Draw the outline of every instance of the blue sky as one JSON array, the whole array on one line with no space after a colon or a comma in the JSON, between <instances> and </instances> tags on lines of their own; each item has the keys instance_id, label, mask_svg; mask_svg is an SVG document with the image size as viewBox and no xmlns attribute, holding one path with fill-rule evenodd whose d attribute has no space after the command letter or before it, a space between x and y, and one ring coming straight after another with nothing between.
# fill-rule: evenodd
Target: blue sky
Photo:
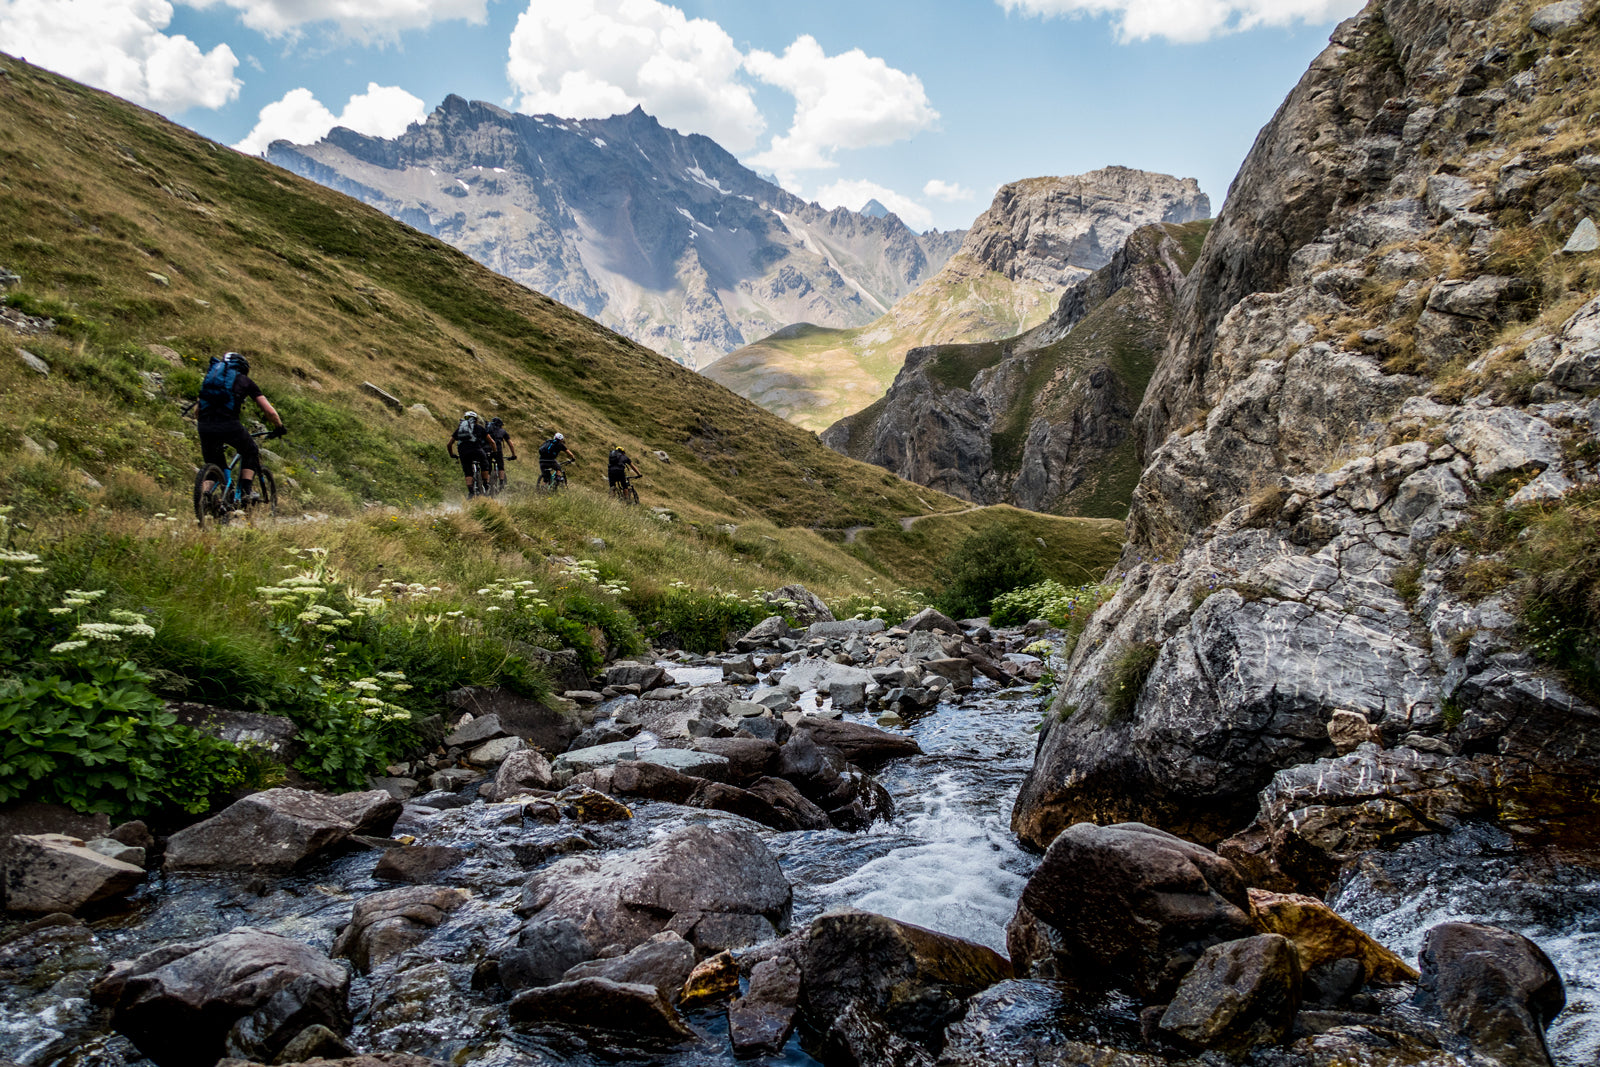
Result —
<instances>
[{"instance_id":1,"label":"blue sky","mask_svg":"<svg viewBox=\"0 0 1600 1067\"><path fill-rule=\"evenodd\" d=\"M639 104L672 127L713 136L748 164L806 198L856 208L875 195L917 228L967 226L1005 181L1120 164L1198 178L1217 206L1254 137L1341 19L1360 8L1360 0L814 0L781 4L748 0L82 0L0 0L0 49L128 97L224 143L255 151L275 137L312 141L336 122L390 137L453 93L518 109L592 118Z\"/></svg>"}]
</instances>

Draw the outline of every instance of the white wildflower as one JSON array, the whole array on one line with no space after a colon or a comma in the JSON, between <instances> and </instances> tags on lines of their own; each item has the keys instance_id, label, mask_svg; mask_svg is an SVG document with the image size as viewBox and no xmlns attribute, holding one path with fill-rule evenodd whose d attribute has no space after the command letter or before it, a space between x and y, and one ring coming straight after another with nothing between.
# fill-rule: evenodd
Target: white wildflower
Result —
<instances>
[{"instance_id":1,"label":"white wildflower","mask_svg":"<svg viewBox=\"0 0 1600 1067\"><path fill-rule=\"evenodd\" d=\"M75 640L62 641L54 646L49 650L53 653L61 653L73 651L87 647L89 643L87 640Z\"/></svg>"}]
</instances>

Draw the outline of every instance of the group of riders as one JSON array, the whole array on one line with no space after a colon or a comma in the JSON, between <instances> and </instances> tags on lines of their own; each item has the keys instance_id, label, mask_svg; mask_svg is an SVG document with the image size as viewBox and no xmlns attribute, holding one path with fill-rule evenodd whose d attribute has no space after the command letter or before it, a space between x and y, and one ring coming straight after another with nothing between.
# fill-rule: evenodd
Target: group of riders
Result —
<instances>
[{"instance_id":1,"label":"group of riders","mask_svg":"<svg viewBox=\"0 0 1600 1067\"><path fill-rule=\"evenodd\" d=\"M219 359L214 359L204 378L197 401L197 426L204 464L228 470L224 449L232 447L240 458L239 498L246 503L260 501L254 482L261 467L259 446L241 422L246 400L254 402L272 427L269 438L281 437L288 432L281 417L249 375L250 364L244 355L231 351ZM481 492L498 491L506 486L506 462L518 460L515 444L501 417L485 420L475 411L467 410L447 444L447 453L460 461L469 497ZM565 482L561 463L578 459L561 432L554 432L538 449L541 485L551 489ZM608 483L613 494L634 500L628 476L642 477L642 473L623 447L615 444L608 458ZM211 481L203 484L202 493L211 493Z\"/></svg>"}]
</instances>

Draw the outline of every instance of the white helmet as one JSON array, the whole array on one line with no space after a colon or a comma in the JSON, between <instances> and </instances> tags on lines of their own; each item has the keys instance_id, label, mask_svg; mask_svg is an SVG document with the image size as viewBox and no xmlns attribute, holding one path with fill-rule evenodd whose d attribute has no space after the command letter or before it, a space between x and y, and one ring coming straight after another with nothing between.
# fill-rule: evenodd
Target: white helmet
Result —
<instances>
[{"instance_id":1,"label":"white helmet","mask_svg":"<svg viewBox=\"0 0 1600 1067\"><path fill-rule=\"evenodd\" d=\"M463 419L478 420L480 416L474 411L469 410L465 412Z\"/></svg>"},{"instance_id":2,"label":"white helmet","mask_svg":"<svg viewBox=\"0 0 1600 1067\"><path fill-rule=\"evenodd\" d=\"M554 440L559 441L564 441L564 434L557 432L554 436Z\"/></svg>"}]
</instances>

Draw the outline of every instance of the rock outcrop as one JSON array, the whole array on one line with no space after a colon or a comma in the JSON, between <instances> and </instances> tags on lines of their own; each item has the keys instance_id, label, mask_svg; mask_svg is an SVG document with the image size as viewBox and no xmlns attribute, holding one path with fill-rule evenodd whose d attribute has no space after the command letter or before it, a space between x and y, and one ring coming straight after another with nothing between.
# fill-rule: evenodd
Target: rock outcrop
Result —
<instances>
[{"instance_id":1,"label":"rock outcrop","mask_svg":"<svg viewBox=\"0 0 1600 1067\"><path fill-rule=\"evenodd\" d=\"M916 234L893 214L875 217L805 202L751 172L709 138L666 129L640 109L606 119L576 120L519 114L451 95L428 118L394 139L368 137L340 127L312 146L275 142L265 154L272 163L356 197L423 231L439 236L490 267L690 367L703 365L787 322L810 321L833 326L864 325L937 271L960 245L963 232Z\"/></svg>"},{"instance_id":2,"label":"rock outcrop","mask_svg":"<svg viewBox=\"0 0 1600 1067\"><path fill-rule=\"evenodd\" d=\"M1107 265L1067 290L1050 319L1020 337L983 344L932 346L910 351L887 396L824 431L823 442L846 455L882 466L910 480L980 504L1009 503L1032 510L1123 518L1138 474L1137 448L1130 424L1164 343L1176 294L1209 222L1158 223L1128 234Z\"/></svg>"},{"instance_id":3,"label":"rock outcrop","mask_svg":"<svg viewBox=\"0 0 1600 1067\"><path fill-rule=\"evenodd\" d=\"M1582 126L1562 86L1595 52L1595 29L1581 20L1552 36L1530 25L1530 7L1491 0L1389 0L1347 20L1259 138L1179 295L1171 338L1134 422L1145 465L1132 504L1118 592L1084 630L1012 820L1023 840L1041 849L1072 822L1138 819L1210 842L1239 833L1224 851L1255 864L1258 883L1317 892L1360 851L1480 818L1555 833L1594 817L1600 729L1583 596L1593 573L1565 572L1577 586L1554 586L1548 561L1581 550L1557 530L1584 529L1598 482L1592 447L1600 416L1583 368L1596 350L1594 284L1583 262L1556 252L1577 223L1600 207L1591 158L1557 132ZM1533 644L1535 627L1563 636Z\"/></svg>"}]
</instances>

